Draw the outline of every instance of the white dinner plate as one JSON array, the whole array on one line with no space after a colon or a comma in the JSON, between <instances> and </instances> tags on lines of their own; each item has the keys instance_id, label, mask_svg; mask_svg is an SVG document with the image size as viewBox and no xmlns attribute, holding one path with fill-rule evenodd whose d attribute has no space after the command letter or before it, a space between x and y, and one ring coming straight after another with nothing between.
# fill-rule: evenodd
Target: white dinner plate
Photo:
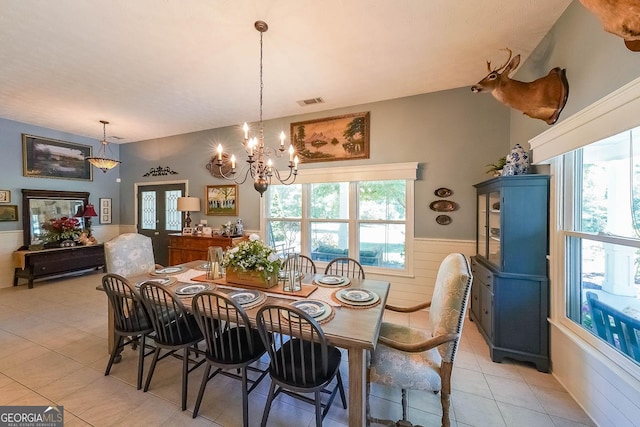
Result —
<instances>
[{"instance_id":1,"label":"white dinner plate","mask_svg":"<svg viewBox=\"0 0 640 427\"><path fill-rule=\"evenodd\" d=\"M317 282L327 285L339 285L344 283L345 282L345 278L340 276L326 275L317 280L319 281Z\"/></svg>"},{"instance_id":2,"label":"white dinner plate","mask_svg":"<svg viewBox=\"0 0 640 427\"><path fill-rule=\"evenodd\" d=\"M148 282L152 282L165 286L175 283L178 280L174 277L155 277L157 278L153 278L141 280L135 283L136 288L138 288L144 283Z\"/></svg>"},{"instance_id":3,"label":"white dinner plate","mask_svg":"<svg viewBox=\"0 0 640 427\"><path fill-rule=\"evenodd\" d=\"M364 289L345 289L335 293L335 297L341 302L348 305L361 306L365 306L372 305L378 302L380 298L378 294Z\"/></svg>"},{"instance_id":4,"label":"white dinner plate","mask_svg":"<svg viewBox=\"0 0 640 427\"><path fill-rule=\"evenodd\" d=\"M181 272L184 271L184 267L163 267L165 268L156 269L152 274L158 275L169 274L176 274Z\"/></svg>"},{"instance_id":5,"label":"white dinner plate","mask_svg":"<svg viewBox=\"0 0 640 427\"><path fill-rule=\"evenodd\" d=\"M202 291L211 289L211 286L208 284L188 284L183 286L176 288L175 293L178 295L194 295Z\"/></svg>"},{"instance_id":6,"label":"white dinner plate","mask_svg":"<svg viewBox=\"0 0 640 427\"><path fill-rule=\"evenodd\" d=\"M233 299L237 303L241 305L251 304L256 301L260 298L262 293L256 290L244 290L240 291L234 291L229 293L229 297Z\"/></svg>"},{"instance_id":7,"label":"white dinner plate","mask_svg":"<svg viewBox=\"0 0 640 427\"><path fill-rule=\"evenodd\" d=\"M322 302L314 300L299 300L292 303L292 305L308 314L310 317L316 318L324 314L326 310L325 306ZM291 315L295 315L295 313L291 313Z\"/></svg>"}]
</instances>

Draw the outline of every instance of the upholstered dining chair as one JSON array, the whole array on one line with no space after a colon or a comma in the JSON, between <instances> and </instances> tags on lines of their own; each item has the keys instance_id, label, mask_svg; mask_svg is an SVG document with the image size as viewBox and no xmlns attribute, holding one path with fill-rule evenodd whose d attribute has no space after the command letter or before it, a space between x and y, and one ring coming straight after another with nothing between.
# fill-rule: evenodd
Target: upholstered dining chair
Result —
<instances>
[{"instance_id":1,"label":"upholstered dining chair","mask_svg":"<svg viewBox=\"0 0 640 427\"><path fill-rule=\"evenodd\" d=\"M105 274L102 279L102 286L108 298L109 304L113 308L115 325L114 330L116 338L105 372L105 376L109 375L116 358L124 347L131 344L134 349L139 345L137 389L141 389L144 366L144 358L153 353L153 350L146 352L147 347L145 341L147 336L153 332L149 316L139 295L134 286L130 284L126 278L115 274Z\"/></svg>"},{"instance_id":2,"label":"upholstered dining chair","mask_svg":"<svg viewBox=\"0 0 640 427\"><path fill-rule=\"evenodd\" d=\"M293 305L264 304L256 314L256 322L260 336L267 349L270 359L269 371L271 383L263 415L261 426L266 426L272 402L281 392L298 399L315 405L316 426L320 427L337 393L341 396L343 407L347 408L342 380L339 369L341 360L341 352L336 347L329 345L321 327L311 316ZM322 392L330 395L324 404L321 399ZM336 384L331 390L327 389L335 377ZM300 393L314 393L313 399Z\"/></svg>"},{"instance_id":3,"label":"upholstered dining chair","mask_svg":"<svg viewBox=\"0 0 640 427\"><path fill-rule=\"evenodd\" d=\"M251 328L250 322L242 306L225 293L217 291L205 291L196 294L192 300L192 311L205 340L207 347L205 355L207 362L193 413L193 418L197 417L208 381L219 373L233 378L240 379L242 383L243 426L248 427L248 395L255 388L268 372L250 365L257 361L266 353L266 349L256 329ZM249 370L259 373L255 380L248 377ZM229 370L241 370L239 375ZM211 374L211 366L218 368Z\"/></svg>"},{"instance_id":4,"label":"upholstered dining chair","mask_svg":"<svg viewBox=\"0 0 640 427\"><path fill-rule=\"evenodd\" d=\"M325 269L325 274L337 275L347 277L363 279L365 278L365 273L363 268L361 264L356 260L352 258L346 257L341 257L331 260Z\"/></svg>"},{"instance_id":5,"label":"upholstered dining chair","mask_svg":"<svg viewBox=\"0 0 640 427\"><path fill-rule=\"evenodd\" d=\"M105 257L105 264L108 273L112 273L127 277L150 272L159 266L155 262L151 238L137 233L124 233L104 243Z\"/></svg>"},{"instance_id":6,"label":"upholstered dining chair","mask_svg":"<svg viewBox=\"0 0 640 427\"><path fill-rule=\"evenodd\" d=\"M148 391L156 366L157 362L182 349L182 410L186 410L188 383L188 375L205 362L205 357L198 361L189 358L192 350L196 356L200 353L196 345L204 338L195 318L187 312L183 304L172 291L155 282L147 281L140 286L140 294L149 315L155 333L154 338L156 347L143 391ZM161 350L166 350L165 354L161 355Z\"/></svg>"},{"instance_id":7,"label":"upholstered dining chair","mask_svg":"<svg viewBox=\"0 0 640 427\"><path fill-rule=\"evenodd\" d=\"M450 381L454 360L461 335L472 281L472 274L466 257L458 253L448 254L442 262L437 274L434 292L431 300L411 307L397 307L386 304L385 308L394 311L408 313L426 308L430 308L429 325L430 332L385 322L382 323L377 347L371 354L367 388L367 404L368 420L384 424L408 426L413 425L406 420L407 412L406 389L441 392L442 418L442 426L450 426L449 414L451 386ZM374 382L400 388L402 392L402 403L403 419L396 424L389 420L381 420L371 417L369 413L369 382Z\"/></svg>"}]
</instances>

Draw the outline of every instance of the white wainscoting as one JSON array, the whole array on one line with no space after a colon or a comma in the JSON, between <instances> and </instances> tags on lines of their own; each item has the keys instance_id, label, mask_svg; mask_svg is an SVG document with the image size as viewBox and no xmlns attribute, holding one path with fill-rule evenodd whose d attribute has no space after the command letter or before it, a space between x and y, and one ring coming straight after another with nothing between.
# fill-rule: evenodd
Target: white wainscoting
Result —
<instances>
[{"instance_id":1,"label":"white wainscoting","mask_svg":"<svg viewBox=\"0 0 640 427\"><path fill-rule=\"evenodd\" d=\"M386 275L368 274L367 278L386 280L391 283L391 287L388 302L399 305L411 305L421 302L430 300L432 296L438 269L443 259L450 253L457 252L469 257L475 254L475 241L416 238L414 242L414 277L407 277Z\"/></svg>"}]
</instances>

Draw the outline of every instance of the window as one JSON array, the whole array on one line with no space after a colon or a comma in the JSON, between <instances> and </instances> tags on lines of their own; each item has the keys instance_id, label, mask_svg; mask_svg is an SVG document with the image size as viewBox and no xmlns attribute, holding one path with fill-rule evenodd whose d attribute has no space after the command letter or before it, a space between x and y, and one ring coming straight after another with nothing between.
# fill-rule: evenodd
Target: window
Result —
<instances>
[{"instance_id":1,"label":"window","mask_svg":"<svg viewBox=\"0 0 640 427\"><path fill-rule=\"evenodd\" d=\"M640 364L640 244L640 126L583 147L563 156L564 184L564 217L561 225L566 254L566 313L567 317L635 362Z\"/></svg>"},{"instance_id":2,"label":"window","mask_svg":"<svg viewBox=\"0 0 640 427\"><path fill-rule=\"evenodd\" d=\"M282 254L292 251L300 252L309 256L317 263L325 263L337 257L347 256L356 259L367 269L374 271L404 273L409 271L411 263L406 257L409 252L407 236L413 236L413 185L417 164L413 163L407 167L412 170L413 178L409 179L404 177L412 173L380 173L378 167L363 168L355 174L337 172L347 168L325 168L323 173L314 172L314 179L306 179L307 182L287 186L271 185L265 196L264 223L268 244L276 248ZM366 179L379 175L386 179Z\"/></svg>"}]
</instances>

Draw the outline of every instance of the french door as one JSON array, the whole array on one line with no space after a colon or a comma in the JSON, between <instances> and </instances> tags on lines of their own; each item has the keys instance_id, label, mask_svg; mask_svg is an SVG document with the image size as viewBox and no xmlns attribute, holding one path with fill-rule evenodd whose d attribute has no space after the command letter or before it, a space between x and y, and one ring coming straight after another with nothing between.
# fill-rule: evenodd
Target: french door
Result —
<instances>
[{"instance_id":1,"label":"french door","mask_svg":"<svg viewBox=\"0 0 640 427\"><path fill-rule=\"evenodd\" d=\"M182 231L182 212L177 211L177 199L185 194L185 183L174 183L172 184L139 185L137 192L137 232L151 238L156 263L167 265L168 261L168 234Z\"/></svg>"}]
</instances>

